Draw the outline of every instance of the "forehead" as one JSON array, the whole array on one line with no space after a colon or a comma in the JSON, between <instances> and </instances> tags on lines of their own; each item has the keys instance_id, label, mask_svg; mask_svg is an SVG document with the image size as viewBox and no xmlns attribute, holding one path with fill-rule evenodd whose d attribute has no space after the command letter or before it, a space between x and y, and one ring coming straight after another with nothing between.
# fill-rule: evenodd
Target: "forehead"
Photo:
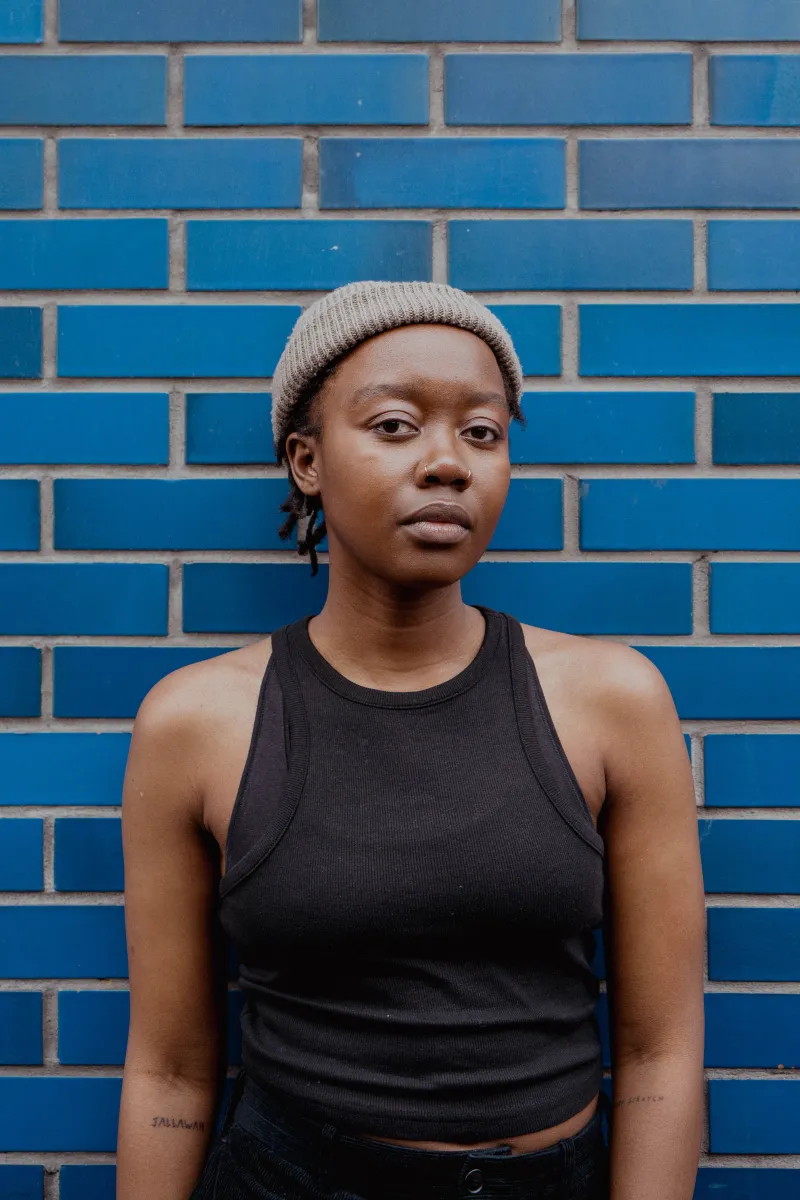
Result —
<instances>
[{"instance_id":1,"label":"forehead","mask_svg":"<svg viewBox=\"0 0 800 1200\"><path fill-rule=\"evenodd\" d=\"M434 386L463 387L484 392L497 392L502 400L505 394L503 377L493 351L484 340L468 331L445 325L424 324L404 327L379 334L362 343L343 359L334 380L348 388L375 383L408 383L413 380L416 386L423 386L427 382Z\"/></svg>"}]
</instances>

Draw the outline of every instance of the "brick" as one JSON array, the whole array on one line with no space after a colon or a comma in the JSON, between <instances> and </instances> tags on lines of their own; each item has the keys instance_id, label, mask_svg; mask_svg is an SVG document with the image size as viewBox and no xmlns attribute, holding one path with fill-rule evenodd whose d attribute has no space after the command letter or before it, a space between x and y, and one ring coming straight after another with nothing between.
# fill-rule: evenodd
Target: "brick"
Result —
<instances>
[{"instance_id":1,"label":"brick","mask_svg":"<svg viewBox=\"0 0 800 1200\"><path fill-rule=\"evenodd\" d=\"M682 719L766 719L795 719L800 717L800 652L792 647L737 647L715 646L665 647L647 646L638 648L663 672Z\"/></svg>"},{"instance_id":2,"label":"brick","mask_svg":"<svg viewBox=\"0 0 800 1200\"><path fill-rule=\"evenodd\" d=\"M714 399L713 454L715 464L779 464L800 462L800 397L795 393L716 393Z\"/></svg>"},{"instance_id":3,"label":"brick","mask_svg":"<svg viewBox=\"0 0 800 1200\"><path fill-rule=\"evenodd\" d=\"M188 55L185 59L185 124L195 126L298 125L305 124L408 125L429 123L429 60L426 54L311 54L303 55Z\"/></svg>"},{"instance_id":4,"label":"brick","mask_svg":"<svg viewBox=\"0 0 800 1200\"><path fill-rule=\"evenodd\" d=\"M39 550L40 542L39 486L37 480L21 479L0 481L0 550Z\"/></svg>"},{"instance_id":5,"label":"brick","mask_svg":"<svg viewBox=\"0 0 800 1200\"><path fill-rule=\"evenodd\" d=\"M6 818L0 822L0 891L24 891L37 892L43 889L43 823L41 819Z\"/></svg>"},{"instance_id":6,"label":"brick","mask_svg":"<svg viewBox=\"0 0 800 1200\"><path fill-rule=\"evenodd\" d=\"M65 1164L59 1170L60 1200L115 1200L116 1190L116 1168L112 1165L89 1166Z\"/></svg>"},{"instance_id":7,"label":"brick","mask_svg":"<svg viewBox=\"0 0 800 1200\"><path fill-rule=\"evenodd\" d=\"M44 34L44 0L3 0L0 10L0 43L42 43Z\"/></svg>"},{"instance_id":8,"label":"brick","mask_svg":"<svg viewBox=\"0 0 800 1200\"><path fill-rule=\"evenodd\" d=\"M0 995L0 1062L3 1066L14 1065L38 1065L42 1063L43 1055L42 1024L42 996L40 992L29 991L5 992ZM4 1177L0 1172L0 1198L4 1195Z\"/></svg>"},{"instance_id":9,"label":"brick","mask_svg":"<svg viewBox=\"0 0 800 1200\"><path fill-rule=\"evenodd\" d=\"M63 209L98 208L112 209L155 208L207 209L224 208L295 208L300 206L302 141L297 138L88 138L70 137L59 140L59 207Z\"/></svg>"},{"instance_id":10,"label":"brick","mask_svg":"<svg viewBox=\"0 0 800 1200\"><path fill-rule=\"evenodd\" d=\"M711 632L716 633L746 633L775 634L800 632L800 563L714 563L711 569Z\"/></svg>"},{"instance_id":11,"label":"brick","mask_svg":"<svg viewBox=\"0 0 800 1200\"><path fill-rule=\"evenodd\" d=\"M528 549L553 550L561 549L563 544L562 513L562 479L512 479L506 503L489 546L491 550Z\"/></svg>"},{"instance_id":12,"label":"brick","mask_svg":"<svg viewBox=\"0 0 800 1200\"><path fill-rule=\"evenodd\" d=\"M800 13L794 0L759 0L758 5L746 0L673 0L668 4L644 4L637 0L579 0L578 36L583 39L610 40L757 41L800 40Z\"/></svg>"},{"instance_id":13,"label":"brick","mask_svg":"<svg viewBox=\"0 0 800 1200\"><path fill-rule=\"evenodd\" d=\"M148 306L118 305L60 306L58 316L58 376L94 378L205 377L263 377L271 374L301 309L292 305L204 305Z\"/></svg>"},{"instance_id":14,"label":"brick","mask_svg":"<svg viewBox=\"0 0 800 1200\"><path fill-rule=\"evenodd\" d=\"M712 55L709 62L710 84L711 120L714 125L785 126L800 125L800 66L794 54Z\"/></svg>"},{"instance_id":15,"label":"brick","mask_svg":"<svg viewBox=\"0 0 800 1200\"><path fill-rule=\"evenodd\" d=\"M530 376L557 376L561 374L561 308L557 305L503 304L490 304L489 307L501 321L512 338L525 375Z\"/></svg>"},{"instance_id":16,"label":"brick","mask_svg":"<svg viewBox=\"0 0 800 1200\"><path fill-rule=\"evenodd\" d=\"M112 393L18 392L0 394L0 462L4 464L137 464L167 465L169 459L169 398L167 393Z\"/></svg>"},{"instance_id":17,"label":"brick","mask_svg":"<svg viewBox=\"0 0 800 1200\"><path fill-rule=\"evenodd\" d=\"M708 222L708 287L713 290L792 290L800 287L800 221L786 220L724 220Z\"/></svg>"},{"instance_id":18,"label":"brick","mask_svg":"<svg viewBox=\"0 0 800 1200\"><path fill-rule=\"evenodd\" d=\"M43 54L18 56L4 55L0 63L0 122L15 125L103 125L162 126L166 120L167 57L163 55L86 55L76 56Z\"/></svg>"},{"instance_id":19,"label":"brick","mask_svg":"<svg viewBox=\"0 0 800 1200\"><path fill-rule=\"evenodd\" d=\"M3 1125L5 1145L12 1151L111 1151L115 1150L121 1079L93 1078L1 1077L0 1082L0 1119Z\"/></svg>"},{"instance_id":20,"label":"brick","mask_svg":"<svg viewBox=\"0 0 800 1200\"><path fill-rule=\"evenodd\" d=\"M426 221L324 220L197 220L187 222L187 285L190 290L288 290L331 289L362 278L404 281L431 279L432 226Z\"/></svg>"},{"instance_id":21,"label":"brick","mask_svg":"<svg viewBox=\"0 0 800 1200\"><path fill-rule=\"evenodd\" d=\"M800 995L726 993L712 993L705 996L706 1018L706 1037L705 1060L707 1066L721 1068L797 1068L800 1064ZM736 824L740 822L715 822L715 824Z\"/></svg>"},{"instance_id":22,"label":"brick","mask_svg":"<svg viewBox=\"0 0 800 1200\"><path fill-rule=\"evenodd\" d=\"M183 574L183 632L270 632L307 614L320 612L325 599L328 574L327 565L321 564L319 574L312 578L307 561L290 564L258 563L186 563Z\"/></svg>"},{"instance_id":23,"label":"brick","mask_svg":"<svg viewBox=\"0 0 800 1200\"><path fill-rule=\"evenodd\" d=\"M121 832L119 819L108 819L67 817L55 819L55 887L57 891L93 892L122 891L124 887Z\"/></svg>"},{"instance_id":24,"label":"brick","mask_svg":"<svg viewBox=\"0 0 800 1200\"><path fill-rule=\"evenodd\" d=\"M625 304L580 306L581 347L580 352L580 373L584 376L652 377L673 376L793 376L800 372L800 305L790 304Z\"/></svg>"},{"instance_id":25,"label":"brick","mask_svg":"<svg viewBox=\"0 0 800 1200\"><path fill-rule=\"evenodd\" d=\"M54 649L54 715L60 717L134 717L146 693L163 676L188 664L203 661L229 651L210 648L197 649L177 646L151 647L128 647L58 646Z\"/></svg>"},{"instance_id":26,"label":"brick","mask_svg":"<svg viewBox=\"0 0 800 1200\"><path fill-rule=\"evenodd\" d=\"M167 635L169 568L164 564L131 564L117 563L91 564L41 563L0 564L0 631L4 635Z\"/></svg>"},{"instance_id":27,"label":"brick","mask_svg":"<svg viewBox=\"0 0 800 1200\"><path fill-rule=\"evenodd\" d=\"M527 426L511 425L510 450L512 463L689 463L694 461L694 393L688 392L526 392L522 401Z\"/></svg>"},{"instance_id":28,"label":"brick","mask_svg":"<svg viewBox=\"0 0 800 1200\"><path fill-rule=\"evenodd\" d=\"M0 209L41 209L43 200L44 171L43 162L43 140L31 138L0 139Z\"/></svg>"},{"instance_id":29,"label":"brick","mask_svg":"<svg viewBox=\"0 0 800 1200\"><path fill-rule=\"evenodd\" d=\"M449 221L450 283L468 290L664 289L691 290L693 282L693 226L687 220L522 220Z\"/></svg>"},{"instance_id":30,"label":"brick","mask_svg":"<svg viewBox=\"0 0 800 1200\"><path fill-rule=\"evenodd\" d=\"M299 42L302 35L301 0L270 0L270 4L253 4L251 0L227 0L221 5L218 0L138 0L135 6L120 5L116 0L60 0L59 35L62 41L91 42Z\"/></svg>"},{"instance_id":31,"label":"brick","mask_svg":"<svg viewBox=\"0 0 800 1200\"><path fill-rule=\"evenodd\" d=\"M325 209L422 207L469 208L563 208L565 203L565 142L557 138L492 138L446 137L425 138L376 137L370 138L321 138L320 143L320 206Z\"/></svg>"},{"instance_id":32,"label":"brick","mask_svg":"<svg viewBox=\"0 0 800 1200\"><path fill-rule=\"evenodd\" d=\"M797 1185L796 1171L791 1169L771 1169L763 1167L741 1168L726 1168L704 1167L699 1170L694 1200L795 1200ZM108 1200L114 1200L110 1193Z\"/></svg>"},{"instance_id":33,"label":"brick","mask_svg":"<svg viewBox=\"0 0 800 1200\"><path fill-rule=\"evenodd\" d=\"M165 289L168 284L168 221L161 219L127 219L76 220L0 219L0 287L11 289Z\"/></svg>"},{"instance_id":34,"label":"brick","mask_svg":"<svg viewBox=\"0 0 800 1200\"><path fill-rule=\"evenodd\" d=\"M0 795L0 805L69 805L112 806L120 804L124 774L130 740L130 733L32 733L0 733L0 776L4 780Z\"/></svg>"},{"instance_id":35,"label":"brick","mask_svg":"<svg viewBox=\"0 0 800 1200\"><path fill-rule=\"evenodd\" d=\"M445 54L445 115L449 125L660 125L690 125L692 118L692 56L678 53L654 54L489 54L481 52L465 54Z\"/></svg>"},{"instance_id":36,"label":"brick","mask_svg":"<svg viewBox=\"0 0 800 1200\"><path fill-rule=\"evenodd\" d=\"M800 139L684 139L662 138L658 139L634 139L582 140L579 145L580 177L580 206L585 209L711 208L796 209L800 174Z\"/></svg>"},{"instance_id":37,"label":"brick","mask_svg":"<svg viewBox=\"0 0 800 1200\"><path fill-rule=\"evenodd\" d=\"M37 648L25 646L0 647L0 717L38 717L41 713L41 651Z\"/></svg>"},{"instance_id":38,"label":"brick","mask_svg":"<svg viewBox=\"0 0 800 1200\"><path fill-rule=\"evenodd\" d=\"M514 0L497 0L489 6L478 0L437 0L436 5L424 0L408 0L400 6L389 0L374 0L366 6L358 0L319 0L319 37L321 41L379 41L386 42L447 41L470 42L558 42L561 36L561 9L558 0L537 0L537 4L521 4Z\"/></svg>"},{"instance_id":39,"label":"brick","mask_svg":"<svg viewBox=\"0 0 800 1200\"><path fill-rule=\"evenodd\" d=\"M724 735L707 735L704 740L705 780L705 805L709 807L787 807L800 806L800 736L780 734L728 734Z\"/></svg>"},{"instance_id":40,"label":"brick","mask_svg":"<svg viewBox=\"0 0 800 1200\"><path fill-rule=\"evenodd\" d=\"M0 378L32 379L40 377L42 360L41 309L28 307L0 307Z\"/></svg>"},{"instance_id":41,"label":"brick","mask_svg":"<svg viewBox=\"0 0 800 1200\"><path fill-rule=\"evenodd\" d=\"M0 1169L0 1196L7 1200L43 1200L44 1192L44 1167L35 1165L2 1165Z\"/></svg>"},{"instance_id":42,"label":"brick","mask_svg":"<svg viewBox=\"0 0 800 1200\"><path fill-rule=\"evenodd\" d=\"M711 908L708 913L709 979L729 981L752 980L797 982L800 978L800 908L728 908Z\"/></svg>"},{"instance_id":43,"label":"brick","mask_svg":"<svg viewBox=\"0 0 800 1200\"><path fill-rule=\"evenodd\" d=\"M708 893L800 894L800 821L717 819L700 821L700 840L706 889Z\"/></svg>"},{"instance_id":44,"label":"brick","mask_svg":"<svg viewBox=\"0 0 800 1200\"><path fill-rule=\"evenodd\" d=\"M0 978L13 979L60 978L126 978L127 970L123 907L116 905L63 905L0 907Z\"/></svg>"},{"instance_id":45,"label":"brick","mask_svg":"<svg viewBox=\"0 0 800 1200\"><path fill-rule=\"evenodd\" d=\"M224 463L274 463L274 454L271 425L271 394L264 392L241 393L186 393L186 462L195 464Z\"/></svg>"},{"instance_id":46,"label":"brick","mask_svg":"<svg viewBox=\"0 0 800 1200\"><path fill-rule=\"evenodd\" d=\"M800 1080L723 1080L717 1079L709 1082L710 1137L710 1152L718 1154L791 1154L800 1152Z\"/></svg>"}]
</instances>

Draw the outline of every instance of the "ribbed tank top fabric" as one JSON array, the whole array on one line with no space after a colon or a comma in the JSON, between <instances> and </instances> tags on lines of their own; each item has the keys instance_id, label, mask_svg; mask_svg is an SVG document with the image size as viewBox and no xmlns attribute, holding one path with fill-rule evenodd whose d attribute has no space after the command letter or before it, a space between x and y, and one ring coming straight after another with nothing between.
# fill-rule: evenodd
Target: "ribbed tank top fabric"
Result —
<instances>
[{"instance_id":1,"label":"ribbed tank top fabric","mask_svg":"<svg viewBox=\"0 0 800 1200\"><path fill-rule=\"evenodd\" d=\"M276 631L261 687L251 741L230 824L220 902L221 920L238 956L245 1001L242 1017L244 1070L293 1108L375 1136L464 1141L513 1136L558 1124L585 1107L599 1090L603 1071L594 1010L599 986L590 965L603 902L603 844L556 734L519 622L505 614L481 607L487 626L478 655L462 672L440 685L414 692L388 692L362 687L339 674L312 645L306 618Z\"/></svg>"}]
</instances>

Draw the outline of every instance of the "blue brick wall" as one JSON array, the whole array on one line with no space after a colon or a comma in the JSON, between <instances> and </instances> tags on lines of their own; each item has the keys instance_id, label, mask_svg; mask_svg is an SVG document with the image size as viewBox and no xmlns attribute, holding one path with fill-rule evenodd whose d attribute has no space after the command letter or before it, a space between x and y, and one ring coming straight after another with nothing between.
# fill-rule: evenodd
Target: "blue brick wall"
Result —
<instances>
[{"instance_id":1,"label":"blue brick wall","mask_svg":"<svg viewBox=\"0 0 800 1200\"><path fill-rule=\"evenodd\" d=\"M796 1200L800 1192L800 542L800 8L797 0L323 0L136 0L0 0L0 923L0 1200L113 1200L116 1108L128 1019L119 802L133 718L146 691L167 672L236 647L321 604L328 568L315 579L276 536L284 485L272 462L269 391L276 360L299 311L321 292L356 278L438 279L476 291L510 328L524 365L526 427L512 430L513 488L488 556L463 584L466 600L508 609L532 623L633 642L663 670L678 705L693 762L709 916L706 1066L710 1125L695 1200ZM239 1062L239 992L229 993L229 1061Z\"/></svg>"}]
</instances>

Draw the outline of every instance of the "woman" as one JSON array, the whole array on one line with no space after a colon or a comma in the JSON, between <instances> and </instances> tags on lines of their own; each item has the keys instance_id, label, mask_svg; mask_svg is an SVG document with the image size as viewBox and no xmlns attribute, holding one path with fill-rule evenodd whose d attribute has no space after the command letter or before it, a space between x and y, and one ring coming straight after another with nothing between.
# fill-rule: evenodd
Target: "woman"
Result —
<instances>
[{"instance_id":1,"label":"woman","mask_svg":"<svg viewBox=\"0 0 800 1200\"><path fill-rule=\"evenodd\" d=\"M509 486L508 424L520 416L521 370L509 336L493 314L466 294L442 285L363 283L336 290L301 316L274 375L273 426L278 459L288 463L291 486L285 532L297 527L299 549L312 555L326 528L331 571L323 611L240 649L172 673L150 690L136 717L123 798L132 1012L120 1125L119 1200L210 1198L313 1200L442 1200L465 1196L600 1200L610 1189L600 1110L601 1056L594 1014L593 935L605 912L612 1018L614 1110L610 1171L611 1200L691 1200L701 1135L703 902L692 779L679 724L665 683L646 659L627 647L521 625L511 616L462 603L459 583L488 546ZM225 1045L218 1020L224 975L216 912L241 961L243 1068L219 1135L213 1131Z\"/></svg>"}]
</instances>

